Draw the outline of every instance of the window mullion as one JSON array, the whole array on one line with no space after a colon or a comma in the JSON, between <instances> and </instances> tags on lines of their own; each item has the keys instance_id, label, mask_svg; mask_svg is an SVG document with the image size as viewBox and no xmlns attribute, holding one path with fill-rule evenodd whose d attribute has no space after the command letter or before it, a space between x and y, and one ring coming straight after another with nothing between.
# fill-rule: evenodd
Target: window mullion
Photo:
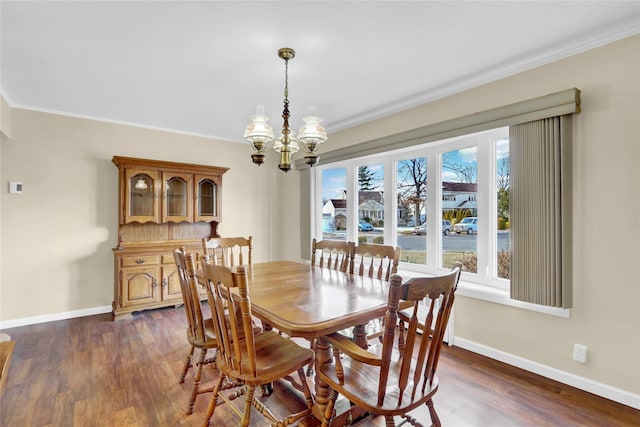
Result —
<instances>
[{"instance_id":1,"label":"window mullion","mask_svg":"<svg viewBox=\"0 0 640 427\"><path fill-rule=\"evenodd\" d=\"M439 225L441 215L438 213L442 203L438 199L441 193L441 189L440 156L436 154L436 150L428 150L425 154L427 158L427 211L427 231L426 235L427 241L427 271L435 271L441 264L441 251L438 238L437 237L441 229Z\"/></svg>"},{"instance_id":2,"label":"window mullion","mask_svg":"<svg viewBox=\"0 0 640 427\"><path fill-rule=\"evenodd\" d=\"M346 186L347 192L346 196L347 202L347 240L357 242L358 234L358 205L357 166L352 162L346 166Z\"/></svg>"},{"instance_id":3,"label":"window mullion","mask_svg":"<svg viewBox=\"0 0 640 427\"><path fill-rule=\"evenodd\" d=\"M398 246L397 237L397 197L395 197L395 190L397 182L397 172L395 166L395 162L392 158L388 157L383 162L385 171L384 180L384 241L394 246Z\"/></svg>"},{"instance_id":4,"label":"window mullion","mask_svg":"<svg viewBox=\"0 0 640 427\"><path fill-rule=\"evenodd\" d=\"M481 281L485 282L494 276L491 266L492 259L495 260L494 247L495 249L495 202L492 198L493 191L492 190L495 186L495 162L491 160L494 155L493 144L490 142L484 142L477 145L478 153L477 159L478 163L478 193L477 197L478 215L478 236L477 241L478 277Z\"/></svg>"}]
</instances>

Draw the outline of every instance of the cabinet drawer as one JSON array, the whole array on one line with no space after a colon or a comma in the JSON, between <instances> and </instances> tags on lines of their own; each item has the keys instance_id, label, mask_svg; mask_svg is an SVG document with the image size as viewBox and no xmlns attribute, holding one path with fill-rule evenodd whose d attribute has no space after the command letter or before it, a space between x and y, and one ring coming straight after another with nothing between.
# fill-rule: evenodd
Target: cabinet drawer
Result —
<instances>
[{"instance_id":1,"label":"cabinet drawer","mask_svg":"<svg viewBox=\"0 0 640 427\"><path fill-rule=\"evenodd\" d=\"M122 267L127 267L140 266L158 264L158 256L134 256L132 257L125 257L121 259Z\"/></svg>"},{"instance_id":2,"label":"cabinet drawer","mask_svg":"<svg viewBox=\"0 0 640 427\"><path fill-rule=\"evenodd\" d=\"M162 255L161 258L161 263L164 264L171 264L175 265L175 259L173 255L173 254L169 255Z\"/></svg>"}]
</instances>

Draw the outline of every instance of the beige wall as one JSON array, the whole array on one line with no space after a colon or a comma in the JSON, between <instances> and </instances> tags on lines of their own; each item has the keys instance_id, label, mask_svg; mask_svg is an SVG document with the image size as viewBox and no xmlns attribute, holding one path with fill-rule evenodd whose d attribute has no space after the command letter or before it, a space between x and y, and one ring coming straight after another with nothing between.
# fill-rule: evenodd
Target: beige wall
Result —
<instances>
[{"instance_id":1,"label":"beige wall","mask_svg":"<svg viewBox=\"0 0 640 427\"><path fill-rule=\"evenodd\" d=\"M0 97L0 136L7 137L11 137L11 109L7 103L4 98Z\"/></svg>"},{"instance_id":2,"label":"beige wall","mask_svg":"<svg viewBox=\"0 0 640 427\"><path fill-rule=\"evenodd\" d=\"M223 218L218 230L221 235L253 235L256 261L272 259L276 245L277 229L272 226L281 206L273 199L277 192L275 184L282 174L275 167L264 165L259 168L250 162L250 149L246 145L18 109L12 109L12 138L3 140L1 148L1 203L2 249L0 292L0 321L108 306L113 300L113 248L116 244L117 228L117 169L111 161L113 155L148 158L222 166L231 168L223 177ZM8 180L18 180L24 183L24 194L7 194Z\"/></svg>"},{"instance_id":3,"label":"beige wall","mask_svg":"<svg viewBox=\"0 0 640 427\"><path fill-rule=\"evenodd\" d=\"M518 357L635 394L640 394L640 225L640 112L640 37L636 36L489 84L374 122L331 135L324 149L330 150L442 121L575 87L582 89L582 112L574 120L574 278L574 306L569 319L556 317L461 296L456 301L454 330L457 337ZM573 343L588 345L589 363L580 364L572 360ZM292 189L284 194L286 204L294 205L300 202L294 183L288 183ZM289 234L289 245L293 246L300 236Z\"/></svg>"}]
</instances>

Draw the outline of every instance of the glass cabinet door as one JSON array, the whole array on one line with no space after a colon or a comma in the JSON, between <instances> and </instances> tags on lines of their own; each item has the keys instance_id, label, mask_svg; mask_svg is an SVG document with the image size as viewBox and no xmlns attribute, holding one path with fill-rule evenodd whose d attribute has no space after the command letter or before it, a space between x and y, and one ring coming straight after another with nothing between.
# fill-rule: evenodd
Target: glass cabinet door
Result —
<instances>
[{"instance_id":1,"label":"glass cabinet door","mask_svg":"<svg viewBox=\"0 0 640 427\"><path fill-rule=\"evenodd\" d=\"M154 171L142 171L130 169L126 171L126 191L125 210L124 214L126 223L135 222L159 222L158 198L156 186L158 181L158 173Z\"/></svg>"},{"instance_id":2,"label":"glass cabinet door","mask_svg":"<svg viewBox=\"0 0 640 427\"><path fill-rule=\"evenodd\" d=\"M196 190L197 194L196 207L196 221L204 221L217 220L219 216L219 203L220 191L219 178L196 176Z\"/></svg>"},{"instance_id":3,"label":"glass cabinet door","mask_svg":"<svg viewBox=\"0 0 640 427\"><path fill-rule=\"evenodd\" d=\"M163 211L163 221L173 221L177 222L186 221L192 221L192 195L191 174L173 174L163 173L163 183L164 187L163 194L164 198Z\"/></svg>"}]
</instances>

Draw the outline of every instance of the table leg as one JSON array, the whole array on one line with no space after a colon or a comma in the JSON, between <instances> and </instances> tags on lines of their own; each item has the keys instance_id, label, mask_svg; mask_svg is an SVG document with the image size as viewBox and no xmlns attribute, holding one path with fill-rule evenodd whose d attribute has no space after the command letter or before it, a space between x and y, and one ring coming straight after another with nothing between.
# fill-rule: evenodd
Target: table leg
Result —
<instances>
[{"instance_id":1,"label":"table leg","mask_svg":"<svg viewBox=\"0 0 640 427\"><path fill-rule=\"evenodd\" d=\"M331 363L331 355L330 346L323 338L319 338L316 340L315 353L315 370L316 374L315 379L315 395L313 411L314 417L318 420L322 420L323 418L326 407L329 401L330 389L328 385L322 381L317 373L320 371L320 367L325 364Z\"/></svg>"},{"instance_id":2,"label":"table leg","mask_svg":"<svg viewBox=\"0 0 640 427\"><path fill-rule=\"evenodd\" d=\"M358 325L354 326L353 331L353 342L359 346L364 349L368 349L368 345L366 333L366 324L361 324L363 325Z\"/></svg>"}]
</instances>

